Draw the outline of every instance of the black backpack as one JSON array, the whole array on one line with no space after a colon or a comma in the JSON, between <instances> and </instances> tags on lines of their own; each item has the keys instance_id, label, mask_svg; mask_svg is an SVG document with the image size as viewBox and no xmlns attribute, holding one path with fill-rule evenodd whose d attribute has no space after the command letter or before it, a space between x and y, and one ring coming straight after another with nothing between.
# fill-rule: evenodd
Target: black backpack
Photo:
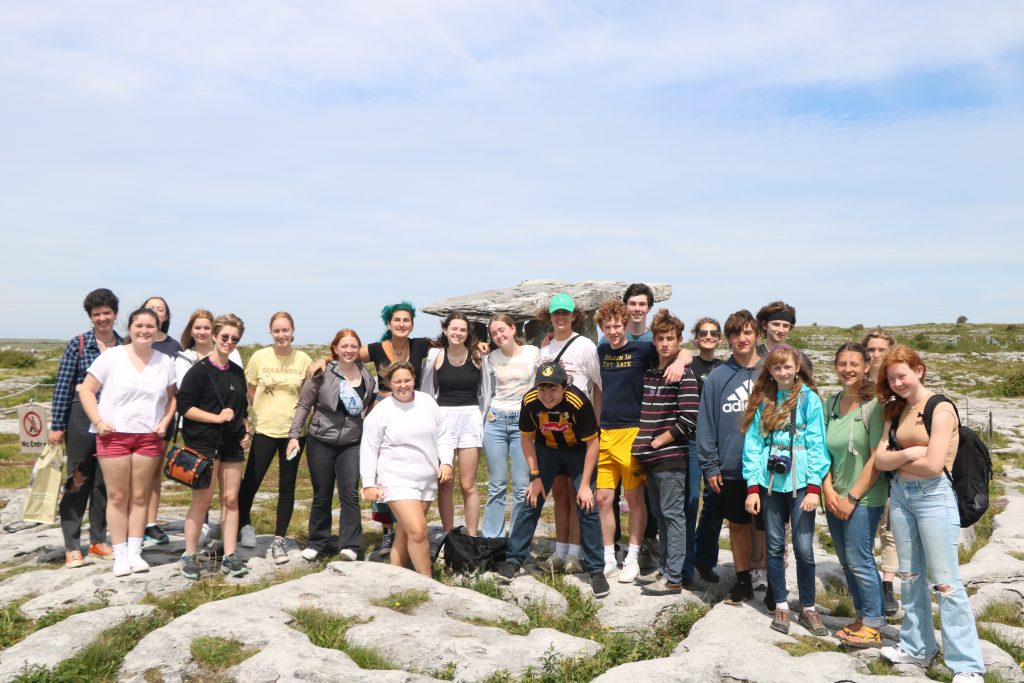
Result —
<instances>
[{"instance_id":1,"label":"black backpack","mask_svg":"<svg viewBox=\"0 0 1024 683\"><path fill-rule=\"evenodd\" d=\"M943 402L950 402L958 420L958 431L959 441L952 474L944 466L943 470L951 484L957 500L961 527L966 528L971 526L979 520L989 507L989 486L993 475L991 457L987 447L975 431L961 423L955 403L946 397L936 394L928 399L922 416L926 431L930 434L933 413L937 406Z\"/></svg>"}]
</instances>

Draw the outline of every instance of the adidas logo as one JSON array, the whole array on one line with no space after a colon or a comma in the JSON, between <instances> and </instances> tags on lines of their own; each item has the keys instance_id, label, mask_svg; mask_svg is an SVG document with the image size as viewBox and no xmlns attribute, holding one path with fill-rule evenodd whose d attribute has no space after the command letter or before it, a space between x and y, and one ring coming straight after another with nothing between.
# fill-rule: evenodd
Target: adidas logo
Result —
<instances>
[{"instance_id":1,"label":"adidas logo","mask_svg":"<svg viewBox=\"0 0 1024 683\"><path fill-rule=\"evenodd\" d=\"M723 413L740 413L746 410L748 399L754 383L751 379L747 379L729 396L725 400L722 406Z\"/></svg>"}]
</instances>

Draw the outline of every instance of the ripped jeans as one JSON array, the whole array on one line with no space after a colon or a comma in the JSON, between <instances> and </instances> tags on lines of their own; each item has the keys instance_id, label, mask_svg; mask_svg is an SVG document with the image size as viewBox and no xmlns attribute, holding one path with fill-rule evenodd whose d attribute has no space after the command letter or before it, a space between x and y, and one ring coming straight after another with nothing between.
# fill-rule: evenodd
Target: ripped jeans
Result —
<instances>
[{"instance_id":1,"label":"ripped jeans","mask_svg":"<svg viewBox=\"0 0 1024 683\"><path fill-rule=\"evenodd\" d=\"M983 673L985 669L975 622L966 592L959 576L957 545L960 533L958 506L951 486L945 475L923 480L908 480L898 474L892 479L890 497L890 520L898 554L902 604L905 611L900 632L900 646L915 657L932 658L937 650L932 617L931 589L937 592L945 663L954 673L969 672Z\"/></svg>"}]
</instances>

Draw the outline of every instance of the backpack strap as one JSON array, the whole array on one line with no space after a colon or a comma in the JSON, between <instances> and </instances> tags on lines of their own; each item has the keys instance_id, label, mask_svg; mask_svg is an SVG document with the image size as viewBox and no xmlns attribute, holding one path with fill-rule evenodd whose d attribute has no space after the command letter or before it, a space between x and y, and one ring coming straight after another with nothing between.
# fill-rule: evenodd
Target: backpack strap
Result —
<instances>
[{"instance_id":1,"label":"backpack strap","mask_svg":"<svg viewBox=\"0 0 1024 683\"><path fill-rule=\"evenodd\" d=\"M938 405L944 402L950 403L957 418L958 424L960 419L958 411L954 402L946 396L939 394L935 394L927 400L922 416L924 425L927 433L930 438L932 420L934 412ZM953 480L948 469L944 463L943 471L952 486Z\"/></svg>"},{"instance_id":2,"label":"backpack strap","mask_svg":"<svg viewBox=\"0 0 1024 683\"><path fill-rule=\"evenodd\" d=\"M78 357L83 359L84 355L84 335L78 335Z\"/></svg>"},{"instance_id":3,"label":"backpack strap","mask_svg":"<svg viewBox=\"0 0 1024 683\"><path fill-rule=\"evenodd\" d=\"M564 345L555 357L552 362L558 363L560 359L565 352L572 343L582 335L574 334Z\"/></svg>"},{"instance_id":4,"label":"backpack strap","mask_svg":"<svg viewBox=\"0 0 1024 683\"><path fill-rule=\"evenodd\" d=\"M839 414L837 410L842 396L842 392L833 395L829 400L828 407L828 413L830 421L840 418Z\"/></svg>"}]
</instances>

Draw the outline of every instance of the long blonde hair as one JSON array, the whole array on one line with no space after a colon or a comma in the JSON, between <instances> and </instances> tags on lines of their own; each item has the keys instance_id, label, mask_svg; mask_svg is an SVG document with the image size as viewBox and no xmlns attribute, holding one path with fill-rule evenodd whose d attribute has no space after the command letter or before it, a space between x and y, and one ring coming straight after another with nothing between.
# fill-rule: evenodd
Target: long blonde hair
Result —
<instances>
[{"instance_id":1,"label":"long blonde hair","mask_svg":"<svg viewBox=\"0 0 1024 683\"><path fill-rule=\"evenodd\" d=\"M762 434L767 435L771 432L786 427L790 422L798 404L800 393L805 385L817 394L816 385L804 365L801 354L794 348L786 344L780 344L773 348L764 361L764 366L758 377L750 394L740 430L745 433L750 426L758 409L764 404L760 422ZM776 381L770 372L770 368L788 359L792 361L797 369L793 386L785 402L780 405L775 404L779 389Z\"/></svg>"}]
</instances>

